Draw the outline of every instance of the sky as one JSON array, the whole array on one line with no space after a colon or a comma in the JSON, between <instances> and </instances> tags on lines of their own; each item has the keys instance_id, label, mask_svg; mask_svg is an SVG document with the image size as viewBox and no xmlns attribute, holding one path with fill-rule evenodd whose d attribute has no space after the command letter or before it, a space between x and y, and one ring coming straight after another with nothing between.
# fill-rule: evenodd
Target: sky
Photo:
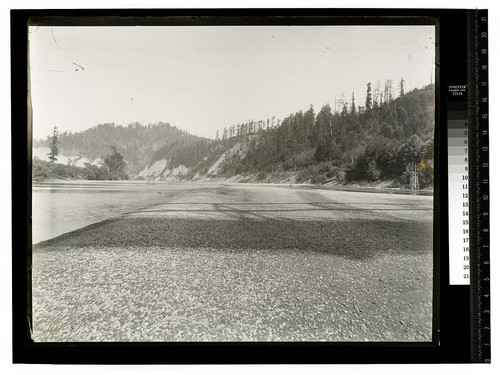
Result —
<instances>
[{"instance_id":1,"label":"sky","mask_svg":"<svg viewBox=\"0 0 500 375\"><path fill-rule=\"evenodd\" d=\"M392 79L396 88L403 76L406 90L423 87L433 79L435 48L435 26L280 26L116 27L34 27L29 28L30 68L33 113L33 133L36 138L48 136L56 125L60 131L81 131L101 123L113 122L124 126L136 121L145 124L163 121L196 135L214 138L216 130L252 119L263 120L275 116L281 119L300 110L307 110L312 103L317 113L328 102L332 107L343 92L348 100L354 91L357 106L364 105L367 83L371 82L373 88L379 80L382 86L386 79Z\"/></svg>"}]
</instances>

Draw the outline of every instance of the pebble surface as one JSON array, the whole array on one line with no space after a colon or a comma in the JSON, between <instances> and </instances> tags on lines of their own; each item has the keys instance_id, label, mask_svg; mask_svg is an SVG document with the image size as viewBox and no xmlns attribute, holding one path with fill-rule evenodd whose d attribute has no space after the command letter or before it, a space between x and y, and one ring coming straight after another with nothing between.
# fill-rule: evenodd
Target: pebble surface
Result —
<instances>
[{"instance_id":1,"label":"pebble surface","mask_svg":"<svg viewBox=\"0 0 500 375\"><path fill-rule=\"evenodd\" d=\"M37 342L173 341L429 341L432 337L432 197L377 194L286 187L241 185L205 186L164 195L164 202L62 235L36 245L33 250L33 339Z\"/></svg>"}]
</instances>

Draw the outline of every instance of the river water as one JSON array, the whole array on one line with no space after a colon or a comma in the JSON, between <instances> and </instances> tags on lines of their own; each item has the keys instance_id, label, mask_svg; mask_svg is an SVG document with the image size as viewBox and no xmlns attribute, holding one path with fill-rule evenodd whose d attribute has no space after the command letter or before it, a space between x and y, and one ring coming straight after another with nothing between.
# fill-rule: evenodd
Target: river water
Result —
<instances>
[{"instance_id":1,"label":"river water","mask_svg":"<svg viewBox=\"0 0 500 375\"><path fill-rule=\"evenodd\" d=\"M163 202L168 196L169 192L189 187L184 185L176 184L159 183L149 184L144 182L126 181L66 181L64 182L54 182L34 183L32 189L32 240L34 244L83 227L107 219L151 205Z\"/></svg>"}]
</instances>

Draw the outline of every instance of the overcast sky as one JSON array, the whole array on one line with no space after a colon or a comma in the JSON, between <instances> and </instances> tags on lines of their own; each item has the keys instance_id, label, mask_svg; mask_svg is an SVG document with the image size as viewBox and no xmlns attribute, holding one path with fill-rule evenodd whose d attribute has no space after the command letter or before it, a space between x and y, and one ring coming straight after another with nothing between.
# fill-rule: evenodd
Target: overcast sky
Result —
<instances>
[{"instance_id":1,"label":"overcast sky","mask_svg":"<svg viewBox=\"0 0 500 375\"><path fill-rule=\"evenodd\" d=\"M434 53L434 26L290 26L210 27L29 27L31 80L34 137L47 137L55 124L61 130L81 131L101 123L111 122L124 125L137 121L145 124L162 121L199 135L214 137L217 129L250 119L261 120L275 116L281 119L299 110L306 110L312 103L317 111L326 103L333 104L343 91L348 99L354 90L357 105L364 105L367 82L378 83L392 78L396 87L403 76L406 81L406 90L430 84Z\"/></svg>"}]
</instances>

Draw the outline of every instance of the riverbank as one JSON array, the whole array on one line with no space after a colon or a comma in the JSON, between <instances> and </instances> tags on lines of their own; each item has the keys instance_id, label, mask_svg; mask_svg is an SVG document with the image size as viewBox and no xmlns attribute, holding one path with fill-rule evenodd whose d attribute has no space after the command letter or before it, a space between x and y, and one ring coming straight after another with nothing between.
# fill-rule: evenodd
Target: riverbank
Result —
<instances>
[{"instance_id":1,"label":"riverbank","mask_svg":"<svg viewBox=\"0 0 500 375\"><path fill-rule=\"evenodd\" d=\"M139 180L102 180L64 179L53 179L41 181L33 181L33 186L45 186L55 184L60 184L75 185L82 184L107 185L150 186L158 186L176 184L196 184L241 184L252 185L275 186L286 186L327 189L342 191L383 193L388 194L412 194L430 196L434 195L434 189L431 187L414 191L404 187L394 187L391 181L382 181L358 183L341 183L337 181L331 181L327 183L322 183L314 184L310 182L299 183L295 183L288 179L273 181L258 181L239 176L229 178L215 177L208 177L195 180L186 181L181 179L174 179L153 181Z\"/></svg>"}]
</instances>

